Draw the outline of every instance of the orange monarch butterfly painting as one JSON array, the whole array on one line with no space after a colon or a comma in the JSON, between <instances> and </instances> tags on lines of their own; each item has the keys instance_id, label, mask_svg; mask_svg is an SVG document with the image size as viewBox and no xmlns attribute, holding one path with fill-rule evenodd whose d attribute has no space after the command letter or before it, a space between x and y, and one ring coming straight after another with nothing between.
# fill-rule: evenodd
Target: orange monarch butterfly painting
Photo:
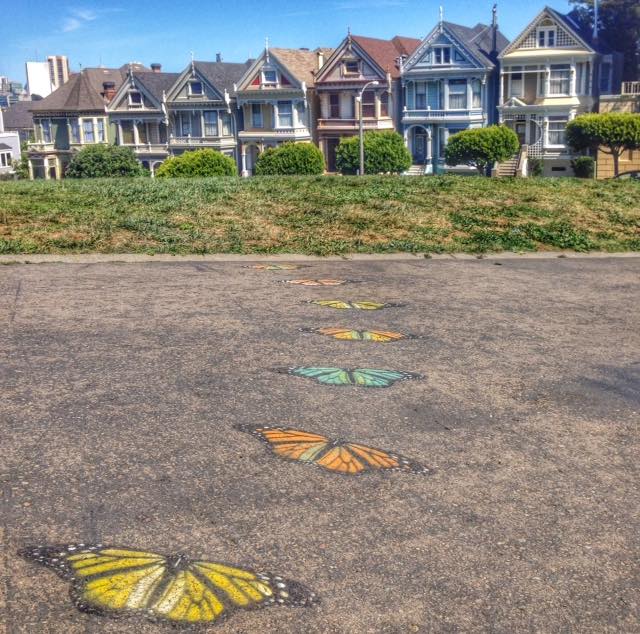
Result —
<instances>
[{"instance_id":1,"label":"orange monarch butterfly painting","mask_svg":"<svg viewBox=\"0 0 640 634\"><path fill-rule=\"evenodd\" d=\"M250 265L243 267L249 269L269 271L296 270L302 268L308 268L308 265L304 265L287 263L262 263L260 264Z\"/></svg>"},{"instance_id":2,"label":"orange monarch butterfly painting","mask_svg":"<svg viewBox=\"0 0 640 634\"><path fill-rule=\"evenodd\" d=\"M216 562L190 558L183 554L165 556L154 552L134 550L129 548L78 543L74 544L23 548L18 555L52 569L62 578L71 582L71 596L78 610L100 615L121 616L140 614L151 620L163 620L174 625L184 625L216 622L237 609L252 609L272 605L309 606L318 601L315 594L301 584L272 574L260 573Z\"/></svg>"},{"instance_id":3,"label":"orange monarch butterfly painting","mask_svg":"<svg viewBox=\"0 0 640 634\"><path fill-rule=\"evenodd\" d=\"M373 471L401 471L422 474L431 474L432 470L395 453L370 447L359 443L331 439L321 434L285 427L237 425L236 429L255 436L267 445L272 452L283 459L315 465L331 472L349 475L356 475Z\"/></svg>"},{"instance_id":4,"label":"orange monarch butterfly painting","mask_svg":"<svg viewBox=\"0 0 640 634\"><path fill-rule=\"evenodd\" d=\"M349 282L353 283L355 280L327 279L294 279L290 280L282 280L283 283L287 284L303 286L311 286L315 287L320 286L336 286L345 284Z\"/></svg>"},{"instance_id":5,"label":"orange monarch butterfly painting","mask_svg":"<svg viewBox=\"0 0 640 634\"><path fill-rule=\"evenodd\" d=\"M384 343L398 341L406 339L416 339L418 336L392 331L370 330L359 330L335 327L327 327L323 328L300 328L301 331L329 336L339 340L360 341L370 341Z\"/></svg>"},{"instance_id":6,"label":"orange monarch butterfly painting","mask_svg":"<svg viewBox=\"0 0 640 634\"><path fill-rule=\"evenodd\" d=\"M320 305L318 306L346 310L350 309L361 310L380 310L385 308L400 307L404 306L404 304L394 303L384 303L369 301L351 301L353 302L338 300L325 300L318 299L314 300L309 300L305 303Z\"/></svg>"}]
</instances>

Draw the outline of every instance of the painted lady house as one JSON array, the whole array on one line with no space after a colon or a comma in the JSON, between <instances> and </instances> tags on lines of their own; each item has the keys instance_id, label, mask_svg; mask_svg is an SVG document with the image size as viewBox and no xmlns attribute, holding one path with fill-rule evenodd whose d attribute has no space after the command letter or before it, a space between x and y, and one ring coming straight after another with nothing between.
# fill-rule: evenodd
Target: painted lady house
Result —
<instances>
[{"instance_id":1,"label":"painted lady house","mask_svg":"<svg viewBox=\"0 0 640 634\"><path fill-rule=\"evenodd\" d=\"M621 57L598 38L597 30L592 33L581 28L572 14L564 15L546 6L529 24L516 39L501 52L499 103L500 121L512 128L518 134L522 147L520 163L525 165L530 157L543 160L545 175L572 175L570 163L574 156L565 141L566 124L578 115L597 110L599 94L613 94L620 88Z\"/></svg>"},{"instance_id":2,"label":"painted lady house","mask_svg":"<svg viewBox=\"0 0 640 634\"><path fill-rule=\"evenodd\" d=\"M33 117L35 140L28 145L29 166L31 178L60 179L73 154L88 145L113 143L115 139L115 127L109 123L107 107L125 80L130 67L135 71L147 71L145 66L134 64L116 69L100 68L87 68L71 76L69 80L43 100L32 102L31 109Z\"/></svg>"},{"instance_id":3,"label":"painted lady house","mask_svg":"<svg viewBox=\"0 0 640 634\"><path fill-rule=\"evenodd\" d=\"M314 90L314 72L330 49L297 49L269 48L268 43L263 52L249 67L234 89L238 107L244 124L238 135L240 147L242 175L249 176L253 173L258 156L268 147L273 147L286 142L311 142L315 140L314 123L317 117Z\"/></svg>"},{"instance_id":4,"label":"painted lady house","mask_svg":"<svg viewBox=\"0 0 640 634\"><path fill-rule=\"evenodd\" d=\"M237 120L235 102L232 96L234 85L246 72L249 62L241 63L225 63L218 53L216 62L193 61L179 76L175 83L166 93L165 105L169 122L168 152L172 155L179 155L186 151L207 148L216 150L238 161L237 148L237 133L243 124Z\"/></svg>"},{"instance_id":5,"label":"painted lady house","mask_svg":"<svg viewBox=\"0 0 640 634\"><path fill-rule=\"evenodd\" d=\"M412 174L437 173L449 169L460 170L465 168L445 168L444 153L449 136L463 130L496 123L497 113L498 53L509 43L506 37L498 30L495 8L491 25L478 24L470 28L442 20L424 39L413 53L402 64L401 75L404 104L401 123L405 142L413 158Z\"/></svg>"},{"instance_id":6,"label":"painted lady house","mask_svg":"<svg viewBox=\"0 0 640 634\"><path fill-rule=\"evenodd\" d=\"M374 130L393 130L398 127L400 110L400 77L401 59L410 56L420 43L417 39L397 36L390 40L384 40L353 35L349 34L320 67L315 76L315 87L320 103L320 110L317 126L318 143L324 155L328 172L336 172L336 150L341 138L357 135L359 130L359 112L356 98L365 87L361 106L365 131ZM370 82L379 82L375 86Z\"/></svg>"},{"instance_id":7,"label":"painted lady house","mask_svg":"<svg viewBox=\"0 0 640 634\"><path fill-rule=\"evenodd\" d=\"M167 91L174 85L179 76L177 73L162 73L160 64L151 64L151 71L142 71L129 67L126 78L107 107L110 122L115 126L115 142L119 145L130 147L143 166L153 174L157 168L168 155L169 121L165 100Z\"/></svg>"}]
</instances>

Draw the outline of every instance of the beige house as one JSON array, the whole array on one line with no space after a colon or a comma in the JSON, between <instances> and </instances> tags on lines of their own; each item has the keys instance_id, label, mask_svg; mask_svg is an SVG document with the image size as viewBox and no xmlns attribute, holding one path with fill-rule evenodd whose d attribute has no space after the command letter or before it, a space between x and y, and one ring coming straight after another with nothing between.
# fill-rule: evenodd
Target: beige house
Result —
<instances>
[{"instance_id":1,"label":"beige house","mask_svg":"<svg viewBox=\"0 0 640 634\"><path fill-rule=\"evenodd\" d=\"M258 156L268 147L273 147L286 142L311 142L315 140L314 123L317 117L317 105L314 92L314 74L328 49L295 49L271 48L267 46L263 52L248 69L234 88L234 92L243 125L238 137L240 147L242 176L249 176L253 173Z\"/></svg>"},{"instance_id":2,"label":"beige house","mask_svg":"<svg viewBox=\"0 0 640 634\"><path fill-rule=\"evenodd\" d=\"M321 66L315 76L315 87L320 103L320 110L317 126L318 143L324 154L328 172L336 172L336 150L341 138L359 134L359 107L356 99L362 89L375 80L379 83L364 91L362 99L362 111L365 130L394 130L400 127L401 105L400 71L403 60L410 56L420 43L418 39L397 36L390 40L384 40L353 35L349 34Z\"/></svg>"},{"instance_id":3,"label":"beige house","mask_svg":"<svg viewBox=\"0 0 640 634\"><path fill-rule=\"evenodd\" d=\"M510 45L499 54L501 64L498 107L500 121L514 129L528 157L543 159L545 175L573 175L570 165L573 155L565 140L566 124L580 114L596 110L600 93L609 94L618 82L619 55L609 51L603 43L598 41L597 33L587 33L580 27L572 14L564 15L546 6Z\"/></svg>"}]
</instances>

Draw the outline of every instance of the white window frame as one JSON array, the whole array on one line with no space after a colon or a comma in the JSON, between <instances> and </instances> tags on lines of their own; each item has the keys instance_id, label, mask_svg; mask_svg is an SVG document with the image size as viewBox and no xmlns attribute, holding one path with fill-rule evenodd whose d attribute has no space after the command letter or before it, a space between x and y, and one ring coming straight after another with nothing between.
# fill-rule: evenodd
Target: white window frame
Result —
<instances>
[{"instance_id":1,"label":"white window frame","mask_svg":"<svg viewBox=\"0 0 640 634\"><path fill-rule=\"evenodd\" d=\"M276 119L277 123L276 127L280 129L281 128L289 129L294 127L294 111L293 102L290 100L283 100L277 102L276 109L277 107ZM282 106L289 107L290 109L286 116L290 118L290 125L283 125L281 118L281 110Z\"/></svg>"},{"instance_id":2,"label":"white window frame","mask_svg":"<svg viewBox=\"0 0 640 634\"><path fill-rule=\"evenodd\" d=\"M44 143L52 143L53 141L52 133L51 128L51 119L41 119L40 122L40 129L42 141ZM46 136L45 133L45 129L44 125L46 122ZM46 138L48 135L48 139Z\"/></svg>"},{"instance_id":3,"label":"white window frame","mask_svg":"<svg viewBox=\"0 0 640 634\"><path fill-rule=\"evenodd\" d=\"M446 105L447 110L468 110L468 85L467 80L455 79L449 81L448 90L448 102ZM451 102L452 95L463 96L464 100L464 105L461 107L452 107ZM456 81L457 83L453 85L452 81ZM451 89L455 88L455 90Z\"/></svg>"},{"instance_id":4,"label":"white window frame","mask_svg":"<svg viewBox=\"0 0 640 634\"><path fill-rule=\"evenodd\" d=\"M105 143L107 139L106 138L106 123L104 118L98 118L94 120L95 139L97 143Z\"/></svg>"},{"instance_id":5,"label":"white window frame","mask_svg":"<svg viewBox=\"0 0 640 634\"><path fill-rule=\"evenodd\" d=\"M557 35L558 35L556 26L546 26L542 27L538 27L536 34L536 48L555 48L557 45ZM549 35L551 32L553 35L553 44L550 44L550 40ZM540 44L541 34L542 36L543 45Z\"/></svg>"},{"instance_id":6,"label":"white window frame","mask_svg":"<svg viewBox=\"0 0 640 634\"><path fill-rule=\"evenodd\" d=\"M0 153L0 167L11 167L12 163L12 155L10 151L3 151L1 152Z\"/></svg>"},{"instance_id":7,"label":"white window frame","mask_svg":"<svg viewBox=\"0 0 640 634\"><path fill-rule=\"evenodd\" d=\"M79 120L77 119L71 119L69 123L70 129L70 144L80 144L82 139L81 136Z\"/></svg>"},{"instance_id":8,"label":"white window frame","mask_svg":"<svg viewBox=\"0 0 640 634\"><path fill-rule=\"evenodd\" d=\"M448 66L452 64L451 46L447 45L443 45L439 46L433 46L433 65L440 66ZM449 61L445 61L445 51L449 51L448 52ZM437 61L438 51L440 54L440 61Z\"/></svg>"},{"instance_id":9,"label":"white window frame","mask_svg":"<svg viewBox=\"0 0 640 634\"><path fill-rule=\"evenodd\" d=\"M264 69L263 67L261 74L261 81L262 85L278 85L278 75L277 70L273 69ZM268 80L267 78L267 73L274 73L274 80Z\"/></svg>"},{"instance_id":10,"label":"white window frame","mask_svg":"<svg viewBox=\"0 0 640 634\"><path fill-rule=\"evenodd\" d=\"M474 109L481 109L483 105L482 84L482 80L475 78L471 80L471 102L470 107Z\"/></svg>"},{"instance_id":11,"label":"white window frame","mask_svg":"<svg viewBox=\"0 0 640 634\"><path fill-rule=\"evenodd\" d=\"M130 108L137 109L142 109L144 106L144 100L143 96L141 92L137 90L130 90L128 93L128 104ZM139 96L140 100L139 102L132 101L132 97L135 95Z\"/></svg>"},{"instance_id":12,"label":"white window frame","mask_svg":"<svg viewBox=\"0 0 640 634\"><path fill-rule=\"evenodd\" d=\"M549 94L545 97L564 97L569 96L571 88L571 68L569 64L554 64L550 66L549 77ZM554 92L553 88L554 82L562 87L562 83L566 82L567 91L561 92ZM557 79L553 77L553 72L558 73L566 73L566 78ZM567 66L567 68L556 68L559 66Z\"/></svg>"},{"instance_id":13,"label":"white window frame","mask_svg":"<svg viewBox=\"0 0 640 634\"><path fill-rule=\"evenodd\" d=\"M203 128L202 133L202 137L214 138L220 136L220 129L219 110L207 110L202 113ZM215 125L215 134L209 134L207 131L207 126L212 126L210 125ZM207 116L212 115L215 120L215 124L211 121L207 122Z\"/></svg>"},{"instance_id":14,"label":"white window frame","mask_svg":"<svg viewBox=\"0 0 640 634\"><path fill-rule=\"evenodd\" d=\"M508 91L509 97L522 97L524 94L524 84L525 78L524 67L520 65L516 66L509 67L509 84ZM520 88L517 94L514 90L513 83L513 74L520 74Z\"/></svg>"},{"instance_id":15,"label":"white window frame","mask_svg":"<svg viewBox=\"0 0 640 634\"><path fill-rule=\"evenodd\" d=\"M186 111L182 111L180 114L180 133L182 137L192 137L193 129L191 112ZM187 117L188 124L186 127L185 125L185 118ZM188 131L185 135L185 126L188 130Z\"/></svg>"},{"instance_id":16,"label":"white window frame","mask_svg":"<svg viewBox=\"0 0 640 634\"><path fill-rule=\"evenodd\" d=\"M233 124L232 117L230 113L226 111L220 111L219 115L219 130L220 136L225 137L233 136Z\"/></svg>"},{"instance_id":17,"label":"white window frame","mask_svg":"<svg viewBox=\"0 0 640 634\"><path fill-rule=\"evenodd\" d=\"M264 115L261 103L251 103L251 124L252 128L256 129L260 129L264 128ZM255 116L259 114L258 119ZM256 122L259 118L259 123Z\"/></svg>"},{"instance_id":18,"label":"white window frame","mask_svg":"<svg viewBox=\"0 0 640 634\"><path fill-rule=\"evenodd\" d=\"M563 115L558 116L549 116L547 124L547 147L556 148L562 148L566 147L565 135L568 122L568 118ZM551 143L551 133L557 134L559 132L562 136L562 143ZM551 129L552 124L556 125L559 124L565 124L561 129Z\"/></svg>"},{"instance_id":19,"label":"white window frame","mask_svg":"<svg viewBox=\"0 0 640 634\"><path fill-rule=\"evenodd\" d=\"M202 81L198 79L193 79L188 82L188 96L192 97L202 97L205 93L204 89L204 85ZM192 88L194 84L199 84L202 90L198 93L194 92Z\"/></svg>"},{"instance_id":20,"label":"white window frame","mask_svg":"<svg viewBox=\"0 0 640 634\"><path fill-rule=\"evenodd\" d=\"M81 118L80 120L81 134L82 144L96 144L96 134L95 123L93 118ZM90 134L93 138L91 141L87 141L86 136L85 124L90 124L91 128Z\"/></svg>"},{"instance_id":21,"label":"white window frame","mask_svg":"<svg viewBox=\"0 0 640 634\"><path fill-rule=\"evenodd\" d=\"M343 76L359 76L361 73L361 64L359 60L343 60L342 71ZM350 71L346 68L348 64L356 64L356 71Z\"/></svg>"}]
</instances>

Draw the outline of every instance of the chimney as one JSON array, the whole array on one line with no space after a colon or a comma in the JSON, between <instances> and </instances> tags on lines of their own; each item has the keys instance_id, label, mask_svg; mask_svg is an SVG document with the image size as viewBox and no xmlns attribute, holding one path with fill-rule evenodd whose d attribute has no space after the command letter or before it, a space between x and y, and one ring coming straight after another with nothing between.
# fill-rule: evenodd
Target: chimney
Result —
<instances>
[{"instance_id":1,"label":"chimney","mask_svg":"<svg viewBox=\"0 0 640 634\"><path fill-rule=\"evenodd\" d=\"M324 55L322 50L318 49L317 51L318 69L318 70L322 68L324 64Z\"/></svg>"},{"instance_id":2,"label":"chimney","mask_svg":"<svg viewBox=\"0 0 640 634\"><path fill-rule=\"evenodd\" d=\"M108 103L112 100L116 93L115 82L110 81L108 82L103 82L103 94L104 98Z\"/></svg>"},{"instance_id":3,"label":"chimney","mask_svg":"<svg viewBox=\"0 0 640 634\"><path fill-rule=\"evenodd\" d=\"M222 61L222 55L219 51L217 54L216 52L216 63L221 63Z\"/></svg>"},{"instance_id":4,"label":"chimney","mask_svg":"<svg viewBox=\"0 0 640 634\"><path fill-rule=\"evenodd\" d=\"M155 73L160 73L162 67L160 63L151 63L150 68L151 66L151 70Z\"/></svg>"}]
</instances>

